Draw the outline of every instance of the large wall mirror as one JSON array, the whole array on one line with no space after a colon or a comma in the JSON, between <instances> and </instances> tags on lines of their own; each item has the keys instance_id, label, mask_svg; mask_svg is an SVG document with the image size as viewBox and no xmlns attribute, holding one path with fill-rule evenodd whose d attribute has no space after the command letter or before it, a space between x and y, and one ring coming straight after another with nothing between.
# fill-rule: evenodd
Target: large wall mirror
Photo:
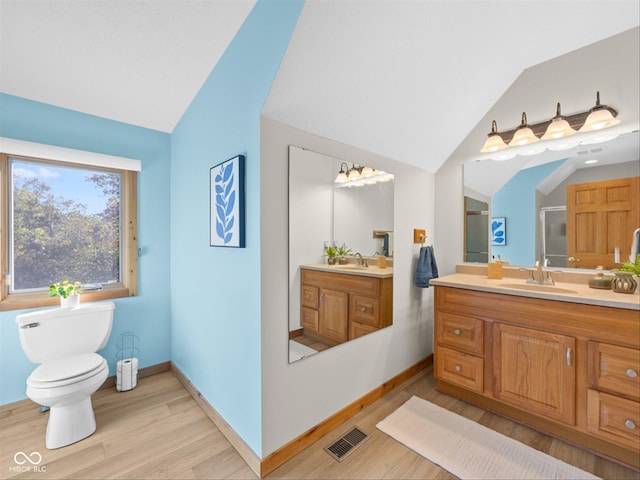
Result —
<instances>
[{"instance_id":1,"label":"large wall mirror","mask_svg":"<svg viewBox=\"0 0 640 480\"><path fill-rule=\"evenodd\" d=\"M486 160L464 164L465 226L465 261L482 263L499 258L513 265L531 266L538 260L547 267L589 269L601 265L608 270L629 259L636 228L640 228L639 198L640 164L639 132L635 131L623 134L605 143L578 146L566 151L548 151L533 157L518 156L506 161ZM494 237L495 227L501 231L500 235Z\"/></svg>"},{"instance_id":2,"label":"large wall mirror","mask_svg":"<svg viewBox=\"0 0 640 480\"><path fill-rule=\"evenodd\" d=\"M339 159L290 145L289 154L289 361L294 362L392 324L393 272L394 186L391 173L375 171L376 165L365 165L374 169L377 181L355 187L342 186L334 182L340 170L355 167L349 159ZM351 252L345 256L346 264L328 265L326 254L326 246L343 246ZM380 268L377 258L382 256L386 257L380 260L385 268ZM302 275L309 268L314 268L310 275Z\"/></svg>"}]
</instances>

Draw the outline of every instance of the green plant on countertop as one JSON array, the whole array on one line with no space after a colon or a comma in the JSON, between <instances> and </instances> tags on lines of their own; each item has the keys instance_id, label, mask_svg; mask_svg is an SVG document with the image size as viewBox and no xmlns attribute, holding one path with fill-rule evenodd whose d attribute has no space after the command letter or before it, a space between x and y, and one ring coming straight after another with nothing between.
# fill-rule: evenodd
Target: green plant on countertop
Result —
<instances>
[{"instance_id":1,"label":"green plant on countertop","mask_svg":"<svg viewBox=\"0 0 640 480\"><path fill-rule=\"evenodd\" d=\"M640 253L636 257L635 263L630 261L626 262L622 264L621 268L615 269L612 271L617 272L628 272L634 274L632 275L640 276Z\"/></svg>"},{"instance_id":2,"label":"green plant on countertop","mask_svg":"<svg viewBox=\"0 0 640 480\"><path fill-rule=\"evenodd\" d=\"M345 256L350 254L352 250L346 246L346 244L341 245L343 246L337 247L336 252L337 250L337 255L341 256Z\"/></svg>"},{"instance_id":3,"label":"green plant on countertop","mask_svg":"<svg viewBox=\"0 0 640 480\"><path fill-rule=\"evenodd\" d=\"M334 257L338 255L338 248L334 246L330 246L325 249L325 255L323 256L331 257L329 258Z\"/></svg>"},{"instance_id":4,"label":"green plant on countertop","mask_svg":"<svg viewBox=\"0 0 640 480\"><path fill-rule=\"evenodd\" d=\"M65 281L55 283L49 286L49 296L54 297L59 296L66 299L70 296L76 295L81 293L81 283L76 281L72 283L67 280L63 280Z\"/></svg>"}]
</instances>

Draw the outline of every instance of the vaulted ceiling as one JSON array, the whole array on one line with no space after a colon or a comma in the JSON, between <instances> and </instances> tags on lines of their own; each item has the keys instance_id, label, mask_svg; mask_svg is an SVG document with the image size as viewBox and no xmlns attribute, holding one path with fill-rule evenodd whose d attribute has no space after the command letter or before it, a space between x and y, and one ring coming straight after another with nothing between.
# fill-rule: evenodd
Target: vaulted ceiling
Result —
<instances>
[{"instance_id":1,"label":"vaulted ceiling","mask_svg":"<svg viewBox=\"0 0 640 480\"><path fill-rule=\"evenodd\" d=\"M307 0L262 114L304 130L433 171L447 159L525 69L639 25L640 9L637 0L530 0L512 1L490 0ZM0 91L70 109L167 132L171 132L254 5L255 0L95 0L88 2L65 0L0 0Z\"/></svg>"}]
</instances>

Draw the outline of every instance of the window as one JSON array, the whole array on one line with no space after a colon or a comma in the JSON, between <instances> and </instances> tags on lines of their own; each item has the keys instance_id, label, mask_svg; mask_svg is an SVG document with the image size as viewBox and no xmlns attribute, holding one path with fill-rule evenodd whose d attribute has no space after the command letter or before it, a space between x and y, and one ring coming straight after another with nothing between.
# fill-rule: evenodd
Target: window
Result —
<instances>
[{"instance_id":1,"label":"window","mask_svg":"<svg viewBox=\"0 0 640 480\"><path fill-rule=\"evenodd\" d=\"M0 311L57 304L57 299L48 298L48 288L51 283L66 280L99 286L100 290L87 290L83 295L83 301L129 296L137 294L136 173L132 171L62 162L11 155L2 155L0 169L2 180L2 209L1 268L2 274L0 300Z\"/></svg>"}]
</instances>

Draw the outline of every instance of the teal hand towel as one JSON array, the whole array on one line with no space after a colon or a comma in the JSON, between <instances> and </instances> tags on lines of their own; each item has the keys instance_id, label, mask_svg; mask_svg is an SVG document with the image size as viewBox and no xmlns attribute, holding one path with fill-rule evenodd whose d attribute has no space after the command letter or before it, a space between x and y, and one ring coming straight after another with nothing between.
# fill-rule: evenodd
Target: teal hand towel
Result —
<instances>
[{"instance_id":1,"label":"teal hand towel","mask_svg":"<svg viewBox=\"0 0 640 480\"><path fill-rule=\"evenodd\" d=\"M438 270L436 261L432 245L425 247L421 247L420 252L420 256L417 265L415 275L415 283L417 287L428 288L430 280L438 277Z\"/></svg>"}]
</instances>

